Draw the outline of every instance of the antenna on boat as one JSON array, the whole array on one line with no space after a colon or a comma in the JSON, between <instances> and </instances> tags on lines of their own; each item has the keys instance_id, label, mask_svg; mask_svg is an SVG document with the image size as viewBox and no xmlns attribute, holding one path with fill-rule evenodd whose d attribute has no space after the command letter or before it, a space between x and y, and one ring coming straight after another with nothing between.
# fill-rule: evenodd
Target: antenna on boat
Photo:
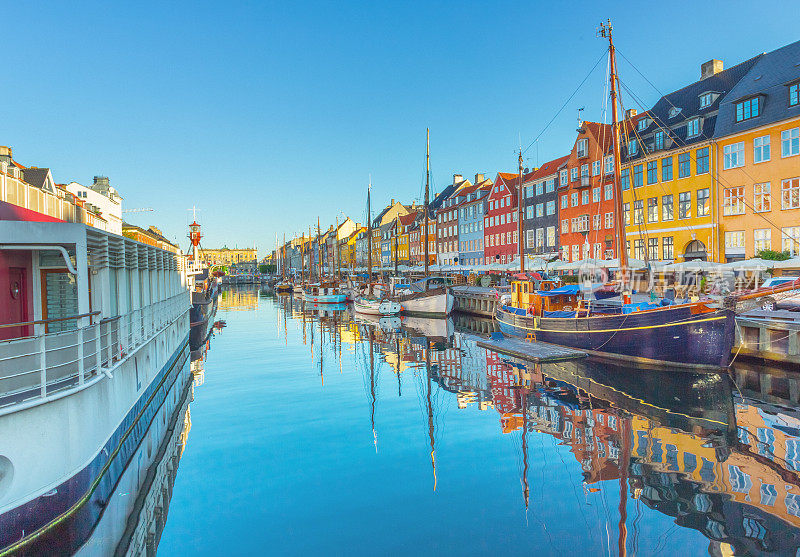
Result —
<instances>
[{"instance_id":1,"label":"antenna on boat","mask_svg":"<svg viewBox=\"0 0 800 557\"><path fill-rule=\"evenodd\" d=\"M520 262L520 272L525 273L525 248L523 220L523 197L522 193L523 183L523 161L522 150L520 146L518 158L518 167L519 175L517 196L518 228L518 247Z\"/></svg>"}]
</instances>

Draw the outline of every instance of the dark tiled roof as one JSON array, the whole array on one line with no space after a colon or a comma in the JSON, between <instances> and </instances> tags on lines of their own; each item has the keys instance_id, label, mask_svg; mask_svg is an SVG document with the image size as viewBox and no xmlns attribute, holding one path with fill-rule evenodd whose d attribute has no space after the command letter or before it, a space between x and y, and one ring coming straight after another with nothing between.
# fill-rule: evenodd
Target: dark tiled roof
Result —
<instances>
[{"instance_id":1,"label":"dark tiled roof","mask_svg":"<svg viewBox=\"0 0 800 557\"><path fill-rule=\"evenodd\" d=\"M790 118L800 116L800 104L788 107L788 85L800 79L800 41L798 41L757 57L755 63L721 101L714 137L721 137ZM761 116L736 123L735 118L735 102L757 94L762 95L763 102Z\"/></svg>"},{"instance_id":2,"label":"dark tiled roof","mask_svg":"<svg viewBox=\"0 0 800 557\"><path fill-rule=\"evenodd\" d=\"M644 130L636 129L636 133L629 132L629 139L640 137L645 143L645 147L651 146L653 134L662 127L673 141L664 143L667 150L704 141L711 139L715 135L716 116L723 98L748 72L759 59L760 55L737 65L695 82L660 98L650 110L637 117L637 121L646 116L652 120ZM701 117L700 133L692 137L687 137L688 122L696 117ZM708 92L718 94L709 105L701 108L701 95ZM641 144L636 156L628 157L623 148L623 162L641 157L644 153ZM670 112L674 108L681 110L670 118Z\"/></svg>"},{"instance_id":3,"label":"dark tiled roof","mask_svg":"<svg viewBox=\"0 0 800 557\"><path fill-rule=\"evenodd\" d=\"M566 155L544 163L536 170L530 173L524 177L524 181L535 180L541 179L547 176L557 173L560 167L566 163L570 156L571 155Z\"/></svg>"},{"instance_id":4,"label":"dark tiled roof","mask_svg":"<svg viewBox=\"0 0 800 557\"><path fill-rule=\"evenodd\" d=\"M40 189L44 187L46 179L49 169L43 168L32 167L23 169L23 177L25 182Z\"/></svg>"}]
</instances>

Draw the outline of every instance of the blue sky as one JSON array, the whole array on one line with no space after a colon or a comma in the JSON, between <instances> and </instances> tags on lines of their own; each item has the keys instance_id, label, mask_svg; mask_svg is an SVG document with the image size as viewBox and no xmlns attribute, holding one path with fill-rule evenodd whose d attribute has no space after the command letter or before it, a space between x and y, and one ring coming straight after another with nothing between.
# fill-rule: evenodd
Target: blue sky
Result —
<instances>
[{"instance_id":1,"label":"blue sky","mask_svg":"<svg viewBox=\"0 0 800 557\"><path fill-rule=\"evenodd\" d=\"M716 57L731 65L799 39L794 2L774 2L769 9L754 9L752 2L661 2L657 9L641 2L461 2L254 2L134 3L74 2L8 3L4 8L3 132L0 143L13 146L15 158L25 165L50 166L57 181L91 183L92 175L105 173L124 196L127 208L152 207L154 212L127 215L133 224L158 226L184 246L190 206L198 205L208 247L258 245L261 256L274 246L276 233L297 234L321 217L323 225L346 213L363 223L367 177L372 176L375 203L420 198L424 176L425 127L431 127L432 177L437 190L451 182L453 173L493 175L516 168L515 148L531 144L603 53L605 44L594 35L598 22L611 16L618 48L665 94L698 79L700 63ZM600 119L605 67L604 60L526 156L529 167L566 153L574 140L577 108L584 106L585 119ZM659 95L622 59L620 77L648 104Z\"/></svg>"}]
</instances>

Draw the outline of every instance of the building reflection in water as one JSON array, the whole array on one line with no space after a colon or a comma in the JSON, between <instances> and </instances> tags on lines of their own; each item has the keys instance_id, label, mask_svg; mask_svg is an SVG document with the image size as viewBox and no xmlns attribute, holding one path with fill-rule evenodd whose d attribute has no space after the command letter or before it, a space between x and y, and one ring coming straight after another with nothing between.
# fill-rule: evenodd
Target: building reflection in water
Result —
<instances>
[{"instance_id":1,"label":"building reflection in water","mask_svg":"<svg viewBox=\"0 0 800 557\"><path fill-rule=\"evenodd\" d=\"M355 317L347 307L313 306L291 296L276 297L284 330L298 325L322 379L323 359L330 356L341 361L342 350L356 354L364 378L375 450L379 450L376 417L378 374L387 369L397 376L397 396L404 396L402 377L412 376L423 411L433 477L433 490L437 487L436 462L437 409L443 405L441 397L454 397L458 410L473 407L481 411L496 410L501 434L520 435L521 503L527 510L531 496L528 474L530 436L547 435L568 448L582 474L582 488L587 499L600 491L599 486L612 482L619 487L617 544L620 554L640 552L637 516L628 517L629 499L638 513L644 512L642 505L671 517L677 525L699 531L708 538L710 555L737 554L795 555L800 545L800 417L797 407L800 384L792 375L738 364L731 375L696 375L683 372L633 370L597 360L537 364L511 359L477 347L474 332L489 333L495 330L491 320L477 320L458 315L451 319L396 318L392 320Z\"/></svg>"}]
</instances>

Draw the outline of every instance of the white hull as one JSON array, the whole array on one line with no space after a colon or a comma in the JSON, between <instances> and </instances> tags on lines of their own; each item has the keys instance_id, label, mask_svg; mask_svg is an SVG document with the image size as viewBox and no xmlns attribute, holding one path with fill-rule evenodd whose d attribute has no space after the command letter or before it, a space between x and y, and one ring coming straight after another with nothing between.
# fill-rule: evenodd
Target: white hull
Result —
<instances>
[{"instance_id":1,"label":"white hull","mask_svg":"<svg viewBox=\"0 0 800 557\"><path fill-rule=\"evenodd\" d=\"M361 298L357 298L354 302L354 309L357 313L369 315L376 315L380 316L385 315L397 315L403 308L399 303L387 300L370 300Z\"/></svg>"},{"instance_id":2,"label":"white hull","mask_svg":"<svg viewBox=\"0 0 800 557\"><path fill-rule=\"evenodd\" d=\"M312 294L304 293L304 300L307 302L321 304L340 304L345 302L347 295L345 294L313 295Z\"/></svg>"},{"instance_id":3,"label":"white hull","mask_svg":"<svg viewBox=\"0 0 800 557\"><path fill-rule=\"evenodd\" d=\"M441 338L448 339L454 334L454 324L451 318L428 318L409 316L404 318L403 323L404 327L415 330L428 338Z\"/></svg>"},{"instance_id":4,"label":"white hull","mask_svg":"<svg viewBox=\"0 0 800 557\"><path fill-rule=\"evenodd\" d=\"M404 313L411 314L433 315L446 316L452 313L454 304L454 296L449 290L445 293L435 294L401 301Z\"/></svg>"}]
</instances>

